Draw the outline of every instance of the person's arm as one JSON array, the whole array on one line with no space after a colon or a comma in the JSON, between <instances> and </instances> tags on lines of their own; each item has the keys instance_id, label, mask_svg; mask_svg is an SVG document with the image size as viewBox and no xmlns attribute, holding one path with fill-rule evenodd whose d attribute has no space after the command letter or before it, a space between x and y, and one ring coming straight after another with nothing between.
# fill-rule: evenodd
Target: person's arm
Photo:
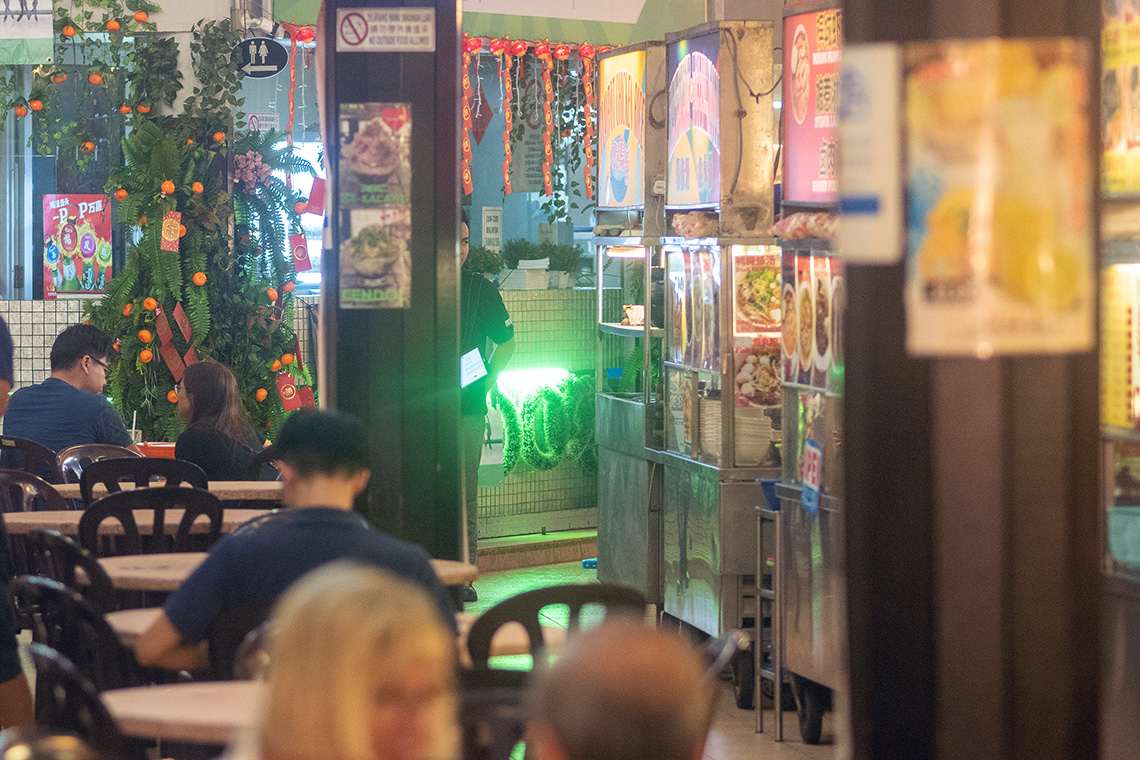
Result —
<instances>
[{"instance_id":1,"label":"person's arm","mask_svg":"<svg viewBox=\"0 0 1140 760\"><path fill-rule=\"evenodd\" d=\"M136 658L141 665L148 667L157 667L175 670L200 670L208 667L207 645L205 641L190 645L184 645L181 633L176 629L164 611L138 640L135 650Z\"/></svg>"},{"instance_id":2,"label":"person's arm","mask_svg":"<svg viewBox=\"0 0 1140 760\"><path fill-rule=\"evenodd\" d=\"M0 379L0 416L3 416L7 408L9 399L9 395L12 389L12 384L9 380Z\"/></svg>"},{"instance_id":3,"label":"person's arm","mask_svg":"<svg viewBox=\"0 0 1140 760\"><path fill-rule=\"evenodd\" d=\"M142 455L141 449L136 445L122 422L117 411L108 402L105 409L98 417L95 422L95 429L96 443L107 443L123 447Z\"/></svg>"}]
</instances>

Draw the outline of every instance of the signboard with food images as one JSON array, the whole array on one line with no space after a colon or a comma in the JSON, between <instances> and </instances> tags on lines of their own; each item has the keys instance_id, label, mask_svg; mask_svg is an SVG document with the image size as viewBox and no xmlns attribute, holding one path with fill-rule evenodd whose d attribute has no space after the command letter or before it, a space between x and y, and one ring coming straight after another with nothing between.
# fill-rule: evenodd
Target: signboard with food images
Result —
<instances>
[{"instance_id":1,"label":"signboard with food images","mask_svg":"<svg viewBox=\"0 0 1140 760\"><path fill-rule=\"evenodd\" d=\"M342 308L409 308L411 292L411 258L408 245L411 233L411 209L409 201L412 177L410 158L412 118L410 105L405 103L340 104L341 161L337 178L343 230L339 248L340 276L340 304Z\"/></svg>"},{"instance_id":2,"label":"signboard with food images","mask_svg":"<svg viewBox=\"0 0 1140 760\"><path fill-rule=\"evenodd\" d=\"M906 297L908 350L917 356L957 355L984 358L998 354L1049 354L1090 350L1094 345L1095 287L1091 209L1092 175L1089 158L1088 91L1085 83L1091 56L1085 43L1070 39L985 40L910 44L906 49L908 162L909 248Z\"/></svg>"},{"instance_id":3,"label":"signboard with food images","mask_svg":"<svg viewBox=\"0 0 1140 760\"><path fill-rule=\"evenodd\" d=\"M112 257L110 201L106 196L87 194L45 194L43 198L44 274L44 299L53 299L58 294L74 293L95 294L104 292L112 276Z\"/></svg>"},{"instance_id":4,"label":"signboard with food images","mask_svg":"<svg viewBox=\"0 0 1140 760\"><path fill-rule=\"evenodd\" d=\"M644 206L644 159L646 54L645 50L637 50L604 58L599 62L599 73L601 96L598 107L598 208L639 208Z\"/></svg>"},{"instance_id":5,"label":"signboard with food images","mask_svg":"<svg viewBox=\"0 0 1140 760\"><path fill-rule=\"evenodd\" d=\"M707 34L667 44L666 61L668 81L668 162L665 204L672 207L714 206L720 203L720 80L718 65L720 46L720 30Z\"/></svg>"},{"instance_id":6,"label":"signboard with food images","mask_svg":"<svg viewBox=\"0 0 1140 760\"><path fill-rule=\"evenodd\" d=\"M1101 88L1102 110L1102 179L1103 191L1109 195L1135 195L1140 193L1140 43L1140 16L1131 0L1102 0L1102 22L1101 51L1103 60Z\"/></svg>"},{"instance_id":7,"label":"signboard with food images","mask_svg":"<svg viewBox=\"0 0 1140 760\"><path fill-rule=\"evenodd\" d=\"M839 99L840 53L843 14L841 10L834 9L786 17L784 31L785 46L784 63L785 80L783 105L785 134L784 143L783 196L787 201L832 203L837 199L837 133Z\"/></svg>"},{"instance_id":8,"label":"signboard with food images","mask_svg":"<svg viewBox=\"0 0 1140 760\"><path fill-rule=\"evenodd\" d=\"M785 383L798 383L798 342L796 268L797 257L795 250L787 249L783 252L781 266L781 313L782 323L781 340L782 376Z\"/></svg>"},{"instance_id":9,"label":"signboard with food images","mask_svg":"<svg viewBox=\"0 0 1140 760\"><path fill-rule=\"evenodd\" d=\"M776 331L780 329L781 308L780 269L780 253L769 253L767 248L733 246L733 255L735 331L737 335Z\"/></svg>"}]
</instances>

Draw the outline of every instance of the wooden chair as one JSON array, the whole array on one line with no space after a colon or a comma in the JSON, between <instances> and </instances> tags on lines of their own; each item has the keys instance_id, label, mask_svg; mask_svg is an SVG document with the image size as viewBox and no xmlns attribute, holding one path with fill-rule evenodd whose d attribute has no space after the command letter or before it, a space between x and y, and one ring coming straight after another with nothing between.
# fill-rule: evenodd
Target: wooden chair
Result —
<instances>
[{"instance_id":1,"label":"wooden chair","mask_svg":"<svg viewBox=\"0 0 1140 760\"><path fill-rule=\"evenodd\" d=\"M31 760L113 760L99 751L92 746L71 733L64 733L62 729L41 727L32 725L9 728L0 732L0 758Z\"/></svg>"},{"instance_id":2,"label":"wooden chair","mask_svg":"<svg viewBox=\"0 0 1140 760\"><path fill-rule=\"evenodd\" d=\"M459 670L459 707L458 716L463 760L509 760L515 747L525 737L527 721L526 698L529 676L528 672L480 668Z\"/></svg>"},{"instance_id":3,"label":"wooden chair","mask_svg":"<svg viewBox=\"0 0 1140 760\"><path fill-rule=\"evenodd\" d=\"M79 538L81 546L100 557L99 526L107 519L117 520L122 526L124 535L120 537L118 554L133 554L193 551L208 548L220 535L224 511L221 501L208 491L199 488L167 487L146 488L112 493L93 502L84 512L79 523ZM145 539L140 534L134 515L135 510L153 512L153 532ZM166 512L172 509L184 510L175 534L172 539L166 532ZM205 535L191 535L192 524L203 515L210 523Z\"/></svg>"},{"instance_id":4,"label":"wooden chair","mask_svg":"<svg viewBox=\"0 0 1140 760\"><path fill-rule=\"evenodd\" d=\"M38 576L19 576L11 582L17 610L23 618L31 621L33 640L59 651L85 675L99 691L141 685L141 676L133 654L123 646L103 616L77 592L56 581Z\"/></svg>"},{"instance_id":5,"label":"wooden chair","mask_svg":"<svg viewBox=\"0 0 1140 760\"><path fill-rule=\"evenodd\" d=\"M216 680L247 680L254 677L249 660L257 656L258 641L264 647L264 626L272 609L266 605L254 605L237 609L215 620L207 633L208 653L212 677ZM260 630L260 638L251 634Z\"/></svg>"},{"instance_id":6,"label":"wooden chair","mask_svg":"<svg viewBox=\"0 0 1140 760\"><path fill-rule=\"evenodd\" d=\"M0 469L0 512L25 512L45 510L68 510L68 502L45 480L24 470Z\"/></svg>"},{"instance_id":7,"label":"wooden chair","mask_svg":"<svg viewBox=\"0 0 1140 760\"><path fill-rule=\"evenodd\" d=\"M80 490L84 505L88 507L94 502L93 488L101 483L109 494L123 491L123 484L130 484L135 490L156 487L151 483L156 479L163 479L161 486L170 487L184 484L200 489L208 489L208 479L200 467L187 461L163 458L138 457L134 458L104 459L92 462L84 468L80 480Z\"/></svg>"},{"instance_id":8,"label":"wooden chair","mask_svg":"<svg viewBox=\"0 0 1140 760\"><path fill-rule=\"evenodd\" d=\"M34 642L28 645L36 673L35 708L37 725L71 733L88 743L105 758L121 758L125 760L146 760L146 755L139 743L128 740L121 734L116 723L99 696L97 687L63 654L48 646Z\"/></svg>"},{"instance_id":9,"label":"wooden chair","mask_svg":"<svg viewBox=\"0 0 1140 760\"><path fill-rule=\"evenodd\" d=\"M647 603L644 595L634 589L618 585L597 583L593 584L571 584L532 590L509 598L491 607L473 623L467 638L467 645L474 668L488 668L492 638L498 629L511 622L519 622L526 630L535 667L539 666L546 651L540 619L542 610L553 605L565 605L569 608L568 630L571 635L579 629L582 609L588 606L602 607L607 615L630 615L640 619L644 617Z\"/></svg>"},{"instance_id":10,"label":"wooden chair","mask_svg":"<svg viewBox=\"0 0 1140 760\"><path fill-rule=\"evenodd\" d=\"M57 456L57 465L63 482L68 483L80 482L81 473L87 465L93 462L108 459L135 458L141 458L141 454L124 447L108 444L83 444L69 447L59 452Z\"/></svg>"},{"instance_id":11,"label":"wooden chair","mask_svg":"<svg viewBox=\"0 0 1140 760\"><path fill-rule=\"evenodd\" d=\"M4 468L20 470L36 475L53 484L61 482L55 452L31 440L10 436L0 436L0 461Z\"/></svg>"},{"instance_id":12,"label":"wooden chair","mask_svg":"<svg viewBox=\"0 0 1140 760\"><path fill-rule=\"evenodd\" d=\"M33 529L27 533L26 542L29 568L31 572L56 581L78 592L102 615L117 608L115 589L109 577L94 555L72 538L54 530ZM77 582L77 569L82 569L88 580L86 586Z\"/></svg>"}]
</instances>

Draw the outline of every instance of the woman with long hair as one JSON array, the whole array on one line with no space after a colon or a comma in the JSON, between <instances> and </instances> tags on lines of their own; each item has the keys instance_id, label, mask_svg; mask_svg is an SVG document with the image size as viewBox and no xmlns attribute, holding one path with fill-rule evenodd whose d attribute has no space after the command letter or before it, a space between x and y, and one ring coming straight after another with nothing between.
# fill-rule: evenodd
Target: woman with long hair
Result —
<instances>
[{"instance_id":1,"label":"woman with long hair","mask_svg":"<svg viewBox=\"0 0 1140 760\"><path fill-rule=\"evenodd\" d=\"M256 728L240 736L226 756L232 760L448 760L458 757L457 698L455 679L455 642L434 604L421 589L385 571L357 563L339 560L312 571L291 587L279 601L271 618L268 653L268 680Z\"/></svg>"},{"instance_id":2,"label":"woman with long hair","mask_svg":"<svg viewBox=\"0 0 1140 760\"><path fill-rule=\"evenodd\" d=\"M236 378L229 368L217 362L198 362L187 367L178 390L178 414L188 426L176 441L175 452L176 458L192 462L202 468L210 480L242 480L247 464L263 445L246 415L238 389Z\"/></svg>"}]
</instances>

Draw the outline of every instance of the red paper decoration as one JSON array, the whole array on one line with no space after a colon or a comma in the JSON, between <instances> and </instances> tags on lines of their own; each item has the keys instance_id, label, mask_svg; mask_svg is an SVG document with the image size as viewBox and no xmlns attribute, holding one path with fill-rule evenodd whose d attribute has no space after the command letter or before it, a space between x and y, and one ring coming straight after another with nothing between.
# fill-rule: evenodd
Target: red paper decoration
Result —
<instances>
[{"instance_id":1,"label":"red paper decoration","mask_svg":"<svg viewBox=\"0 0 1140 760\"><path fill-rule=\"evenodd\" d=\"M506 43L500 39L493 39L490 43L489 48L492 53L497 56L505 54L506 48Z\"/></svg>"},{"instance_id":2,"label":"red paper decoration","mask_svg":"<svg viewBox=\"0 0 1140 760\"><path fill-rule=\"evenodd\" d=\"M543 173L544 195L549 196L553 194L552 179L552 173L553 155L552 151L553 117L552 109L553 99L553 88L550 74L553 67L553 61L549 54L549 46L542 44L536 46L535 51L543 61L543 88L545 97L543 105L544 123L543 140L544 154ZM545 55L540 52L540 48L546 48Z\"/></svg>"},{"instance_id":3,"label":"red paper decoration","mask_svg":"<svg viewBox=\"0 0 1140 760\"><path fill-rule=\"evenodd\" d=\"M550 47L546 42L535 44L534 52L536 56L543 59L550 57L551 53Z\"/></svg>"},{"instance_id":4,"label":"red paper decoration","mask_svg":"<svg viewBox=\"0 0 1140 760\"><path fill-rule=\"evenodd\" d=\"M464 43L462 78L462 117L463 121L461 177L464 195L470 195L473 191L473 182L470 164L472 156L470 132L472 125L471 100L472 91L470 73L471 53L470 49L472 40L468 38ZM476 56L476 66L478 60Z\"/></svg>"},{"instance_id":5,"label":"red paper decoration","mask_svg":"<svg viewBox=\"0 0 1140 760\"><path fill-rule=\"evenodd\" d=\"M564 44L558 45L553 49L553 55L556 60L563 61L567 60L571 54L571 48L567 45Z\"/></svg>"},{"instance_id":6,"label":"red paper decoration","mask_svg":"<svg viewBox=\"0 0 1140 760\"><path fill-rule=\"evenodd\" d=\"M528 45L526 41L521 40L517 40L510 44L509 51L510 55L517 57L525 54L528 49Z\"/></svg>"},{"instance_id":7,"label":"red paper decoration","mask_svg":"<svg viewBox=\"0 0 1140 760\"><path fill-rule=\"evenodd\" d=\"M510 173L512 158L510 147L510 134L513 128L513 86L510 71L512 60L511 53L503 56L503 65L501 73L504 94L503 99L503 112L505 124L503 135L503 139L505 155L503 166L504 196L511 194ZM521 43L525 52L526 42L517 41L511 45L512 51Z\"/></svg>"},{"instance_id":8,"label":"red paper decoration","mask_svg":"<svg viewBox=\"0 0 1140 760\"><path fill-rule=\"evenodd\" d=\"M578 50L583 64L583 85L585 97L584 112L585 133L584 138L584 148L586 159L583 167L584 181L584 188L587 199L592 199L594 191L593 182L593 170L595 159L593 147L594 133L594 117L593 113L595 89L594 84L593 54L594 50L592 46L584 45Z\"/></svg>"}]
</instances>

